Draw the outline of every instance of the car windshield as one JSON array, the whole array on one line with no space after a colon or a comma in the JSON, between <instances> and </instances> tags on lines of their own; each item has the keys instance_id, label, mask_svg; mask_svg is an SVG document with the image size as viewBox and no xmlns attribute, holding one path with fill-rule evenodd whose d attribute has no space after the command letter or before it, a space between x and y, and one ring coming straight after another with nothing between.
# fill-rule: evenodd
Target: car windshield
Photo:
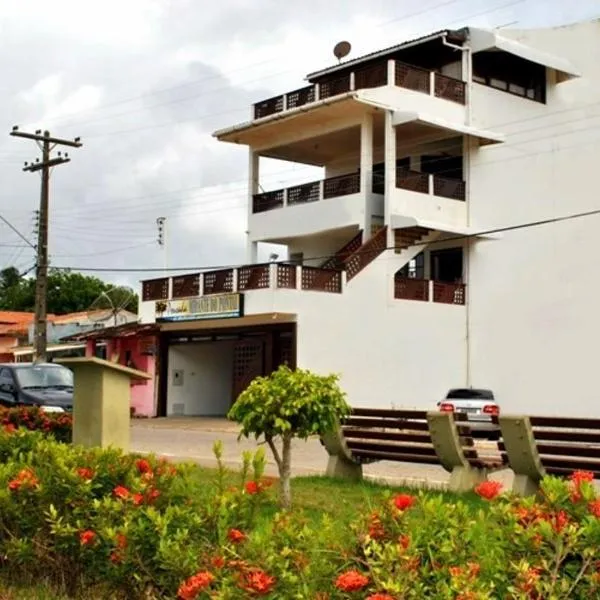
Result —
<instances>
[{"instance_id":1,"label":"car windshield","mask_svg":"<svg viewBox=\"0 0 600 600\"><path fill-rule=\"evenodd\" d=\"M38 388L61 387L73 387L73 374L69 369L57 366L32 366L25 368L20 368L16 369L16 375L21 388Z\"/></svg>"},{"instance_id":2,"label":"car windshield","mask_svg":"<svg viewBox=\"0 0 600 600\"><path fill-rule=\"evenodd\" d=\"M450 391L447 395L447 399L456 400L456 399L473 400L488 400L493 401L494 397L493 393L489 390L473 389L455 389Z\"/></svg>"}]
</instances>

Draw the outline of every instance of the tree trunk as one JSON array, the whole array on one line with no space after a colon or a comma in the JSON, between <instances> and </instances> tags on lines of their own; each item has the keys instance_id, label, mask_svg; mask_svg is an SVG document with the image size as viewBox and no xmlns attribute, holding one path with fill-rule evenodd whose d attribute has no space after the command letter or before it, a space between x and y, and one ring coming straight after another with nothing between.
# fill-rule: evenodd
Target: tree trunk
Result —
<instances>
[{"instance_id":1,"label":"tree trunk","mask_svg":"<svg viewBox=\"0 0 600 600\"><path fill-rule=\"evenodd\" d=\"M282 448L282 453L280 471L281 501L282 507L288 511L291 507L292 502L290 481L291 475L291 448L292 436L288 434L283 435Z\"/></svg>"}]
</instances>

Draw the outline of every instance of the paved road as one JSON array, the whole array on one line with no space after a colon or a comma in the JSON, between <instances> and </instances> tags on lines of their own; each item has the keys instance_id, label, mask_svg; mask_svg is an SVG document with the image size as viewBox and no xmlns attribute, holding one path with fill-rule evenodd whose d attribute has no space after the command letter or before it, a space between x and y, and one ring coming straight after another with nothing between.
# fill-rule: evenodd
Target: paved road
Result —
<instances>
[{"instance_id":1,"label":"paved road","mask_svg":"<svg viewBox=\"0 0 600 600\"><path fill-rule=\"evenodd\" d=\"M258 445L252 440L237 440L237 427L227 421L215 419L154 419L150 420L134 420L132 424L132 451L158 454L178 460L190 460L209 467L217 465L212 452L212 444L219 439L224 442L224 461L228 467L235 468L241 464L241 454L244 450L255 449ZM365 466L364 471L366 477L398 483L406 483L414 485L421 485L425 484L429 487L444 487L448 481L448 473L441 467L388 462L385 461ZM297 441L293 446L293 475L325 474L328 455L318 440L312 439L305 442ZM277 475L277 470L268 448L265 448L268 461L267 468L267 475ZM498 474L493 478L502 480L504 484L510 485L510 472L506 471Z\"/></svg>"}]
</instances>

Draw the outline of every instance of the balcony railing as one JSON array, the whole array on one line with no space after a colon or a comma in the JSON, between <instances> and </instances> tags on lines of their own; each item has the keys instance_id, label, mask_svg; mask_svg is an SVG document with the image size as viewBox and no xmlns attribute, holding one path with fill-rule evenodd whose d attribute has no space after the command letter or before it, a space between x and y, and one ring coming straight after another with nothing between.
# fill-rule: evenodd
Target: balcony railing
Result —
<instances>
[{"instance_id":1,"label":"balcony railing","mask_svg":"<svg viewBox=\"0 0 600 600\"><path fill-rule=\"evenodd\" d=\"M257 194L253 196L253 213L263 212L282 207L309 203L331 198L358 193L360 192L360 173L351 173L322 180L299 185L284 189Z\"/></svg>"},{"instance_id":2,"label":"balcony railing","mask_svg":"<svg viewBox=\"0 0 600 600\"><path fill-rule=\"evenodd\" d=\"M396 172L396 187L416 192L449 198L462 201L466 200L466 191L465 182L461 180L411 170L404 167L399 167Z\"/></svg>"},{"instance_id":3,"label":"balcony railing","mask_svg":"<svg viewBox=\"0 0 600 600\"><path fill-rule=\"evenodd\" d=\"M163 301L214 295L265 289L287 289L341 293L345 280L345 273L340 269L300 266L282 263L248 265L235 268L218 270L143 282L143 301Z\"/></svg>"},{"instance_id":4,"label":"balcony railing","mask_svg":"<svg viewBox=\"0 0 600 600\"><path fill-rule=\"evenodd\" d=\"M393 85L458 103L466 104L465 82L439 73L394 60L384 60L366 67L358 68L352 72L332 77L319 83L261 101L254 104L254 119L258 119L351 91L356 90Z\"/></svg>"},{"instance_id":5,"label":"balcony railing","mask_svg":"<svg viewBox=\"0 0 600 600\"><path fill-rule=\"evenodd\" d=\"M423 279L409 278L396 278L394 282L394 298L399 299L449 304L464 305L466 297L466 288L465 284L457 283L447 283Z\"/></svg>"}]
</instances>

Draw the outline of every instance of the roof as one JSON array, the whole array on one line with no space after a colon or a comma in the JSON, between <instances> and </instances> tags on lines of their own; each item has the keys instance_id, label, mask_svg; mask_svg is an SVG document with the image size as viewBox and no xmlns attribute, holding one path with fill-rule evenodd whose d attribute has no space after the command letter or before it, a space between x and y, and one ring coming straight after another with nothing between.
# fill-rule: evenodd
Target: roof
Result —
<instances>
[{"instance_id":1,"label":"roof","mask_svg":"<svg viewBox=\"0 0 600 600\"><path fill-rule=\"evenodd\" d=\"M387 48L369 53L361 56L315 72L311 73L306 76L308 80L320 77L327 74L333 73L357 64L389 55L404 49L431 41L452 33L459 33L447 29L443 29L426 35L411 39Z\"/></svg>"},{"instance_id":2,"label":"roof","mask_svg":"<svg viewBox=\"0 0 600 600\"><path fill-rule=\"evenodd\" d=\"M24 323L33 321L34 317L35 316L33 312L9 311L0 311L0 324L9 324Z\"/></svg>"},{"instance_id":3,"label":"roof","mask_svg":"<svg viewBox=\"0 0 600 600\"><path fill-rule=\"evenodd\" d=\"M127 323L122 325L104 328L100 330L94 330L86 332L74 334L70 336L66 336L60 340L64 342L71 341L77 341L92 340L128 337L139 335L151 335L159 332L160 328L157 324L141 324L137 323Z\"/></svg>"}]
</instances>

